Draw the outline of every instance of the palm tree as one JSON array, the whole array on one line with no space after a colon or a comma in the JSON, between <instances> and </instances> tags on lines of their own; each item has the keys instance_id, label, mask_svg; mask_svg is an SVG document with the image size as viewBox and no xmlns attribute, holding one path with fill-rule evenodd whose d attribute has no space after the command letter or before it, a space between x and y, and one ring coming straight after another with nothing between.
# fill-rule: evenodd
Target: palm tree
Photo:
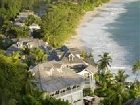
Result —
<instances>
[{"instance_id":1,"label":"palm tree","mask_svg":"<svg viewBox=\"0 0 140 105\"><path fill-rule=\"evenodd\" d=\"M11 56L11 58L14 63L19 62L21 57L20 52L14 52Z\"/></svg>"},{"instance_id":2,"label":"palm tree","mask_svg":"<svg viewBox=\"0 0 140 105\"><path fill-rule=\"evenodd\" d=\"M130 89L131 98L134 99L140 97L140 83L137 79L136 81L133 81L135 82L131 84L129 89Z\"/></svg>"},{"instance_id":3,"label":"palm tree","mask_svg":"<svg viewBox=\"0 0 140 105\"><path fill-rule=\"evenodd\" d=\"M111 61L112 63L112 58L108 55L110 54L105 52L103 55L99 55L100 59L99 61L98 59L98 66L99 74L102 72L104 74L108 68L108 66L110 66Z\"/></svg>"},{"instance_id":4,"label":"palm tree","mask_svg":"<svg viewBox=\"0 0 140 105\"><path fill-rule=\"evenodd\" d=\"M138 72L139 70L140 72L140 60L139 60L135 62L132 68L133 73L136 74L136 79L134 80L137 80Z\"/></svg>"},{"instance_id":5,"label":"palm tree","mask_svg":"<svg viewBox=\"0 0 140 105\"><path fill-rule=\"evenodd\" d=\"M109 71L107 71L106 74L100 74L96 73L94 76L95 78L96 84L98 87L97 91L99 92L95 92L100 96L104 96L106 94L106 90L107 92L109 87L110 88L115 84L115 80L112 73Z\"/></svg>"},{"instance_id":6,"label":"palm tree","mask_svg":"<svg viewBox=\"0 0 140 105\"><path fill-rule=\"evenodd\" d=\"M110 88L108 88L107 92L106 90L107 96L104 98L103 103L105 105L123 105L124 102L129 99L129 92L123 83L117 83L114 87Z\"/></svg>"},{"instance_id":7,"label":"palm tree","mask_svg":"<svg viewBox=\"0 0 140 105\"><path fill-rule=\"evenodd\" d=\"M37 62L42 62L44 60L45 56L45 54L43 50L39 48L35 48L29 53L31 54L33 58L35 58Z\"/></svg>"},{"instance_id":8,"label":"palm tree","mask_svg":"<svg viewBox=\"0 0 140 105\"><path fill-rule=\"evenodd\" d=\"M132 98L136 98L140 97L140 83L137 79L136 81L133 81L135 82L130 85L130 93Z\"/></svg>"},{"instance_id":9,"label":"palm tree","mask_svg":"<svg viewBox=\"0 0 140 105\"><path fill-rule=\"evenodd\" d=\"M35 84L33 82L34 77L32 76L31 72L28 72L27 70L26 75L23 81L24 86L23 84L23 91L22 89L23 94L33 94L33 92L35 88Z\"/></svg>"},{"instance_id":10,"label":"palm tree","mask_svg":"<svg viewBox=\"0 0 140 105\"><path fill-rule=\"evenodd\" d=\"M123 84L128 76L127 73L126 75L124 70L119 70L116 76L115 75L115 80L118 82L122 82Z\"/></svg>"}]
</instances>

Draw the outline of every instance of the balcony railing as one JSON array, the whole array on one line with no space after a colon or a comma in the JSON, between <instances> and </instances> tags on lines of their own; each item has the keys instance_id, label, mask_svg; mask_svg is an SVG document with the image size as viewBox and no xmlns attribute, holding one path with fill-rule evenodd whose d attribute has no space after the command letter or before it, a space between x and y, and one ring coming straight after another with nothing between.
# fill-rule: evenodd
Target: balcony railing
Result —
<instances>
[{"instance_id":1,"label":"balcony railing","mask_svg":"<svg viewBox=\"0 0 140 105\"><path fill-rule=\"evenodd\" d=\"M54 95L55 98L61 97L65 95L70 94L79 90L81 90L81 87L76 87L78 88L74 88L69 90L65 90L65 92L59 92L59 93Z\"/></svg>"}]
</instances>

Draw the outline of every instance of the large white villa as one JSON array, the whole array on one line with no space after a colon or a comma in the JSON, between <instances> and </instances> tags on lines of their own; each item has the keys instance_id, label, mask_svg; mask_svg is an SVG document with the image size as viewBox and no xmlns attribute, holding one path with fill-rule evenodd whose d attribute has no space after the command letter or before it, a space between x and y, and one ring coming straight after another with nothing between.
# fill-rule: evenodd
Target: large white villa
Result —
<instances>
[{"instance_id":1,"label":"large white villa","mask_svg":"<svg viewBox=\"0 0 140 105\"><path fill-rule=\"evenodd\" d=\"M38 65L31 69L30 70L33 74L35 77L37 81L38 87L43 91L49 93L49 95L54 97L58 99L61 99L65 101L69 101L72 105L83 105L83 96L84 80L83 78L72 70L68 68L60 62L52 61L44 63Z\"/></svg>"},{"instance_id":2,"label":"large white villa","mask_svg":"<svg viewBox=\"0 0 140 105\"><path fill-rule=\"evenodd\" d=\"M67 58L67 62L62 61L64 60L56 61L54 60L46 62L46 63L39 64L36 66L30 69L30 70L36 78L38 86L42 91L49 93L49 95L54 97L58 99L61 99L65 101L69 101L72 105L84 105L83 89L86 88L90 88L94 89L95 87L95 81L93 75L97 72L97 68L91 65L87 65L80 59L81 58L73 54L72 56L70 52L69 55L71 56L68 56L64 59L66 60ZM76 56L76 63L74 60ZM69 57L73 57L74 58L69 58ZM63 53L62 56L64 57ZM68 63L69 62L71 63Z\"/></svg>"}]
</instances>

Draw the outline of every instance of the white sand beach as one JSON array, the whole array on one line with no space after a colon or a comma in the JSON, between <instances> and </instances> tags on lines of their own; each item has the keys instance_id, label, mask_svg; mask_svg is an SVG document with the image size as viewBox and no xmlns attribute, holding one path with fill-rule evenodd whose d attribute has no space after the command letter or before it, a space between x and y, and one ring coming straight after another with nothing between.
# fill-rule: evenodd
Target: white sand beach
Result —
<instances>
[{"instance_id":1,"label":"white sand beach","mask_svg":"<svg viewBox=\"0 0 140 105\"><path fill-rule=\"evenodd\" d=\"M84 41L83 42L79 33L80 28L85 26L84 25L84 24L89 21L93 19L94 16L95 18L97 14L98 16L98 10L99 10L105 7L107 5L105 4L109 4L107 3L106 3L101 6L96 8L92 11L86 12L82 19L81 20L81 21L76 30L76 32L77 34L72 36L70 40L66 41L65 45L71 48L76 48L81 49L85 48ZM115 2L120 1L118 0L111 0L109 3Z\"/></svg>"}]
</instances>

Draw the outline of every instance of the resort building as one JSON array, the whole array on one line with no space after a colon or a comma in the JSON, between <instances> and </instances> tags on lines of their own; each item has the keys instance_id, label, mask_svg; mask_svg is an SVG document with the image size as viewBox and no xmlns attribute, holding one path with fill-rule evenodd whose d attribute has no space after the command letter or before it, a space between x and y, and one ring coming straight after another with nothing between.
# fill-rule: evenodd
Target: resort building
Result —
<instances>
[{"instance_id":1,"label":"resort building","mask_svg":"<svg viewBox=\"0 0 140 105\"><path fill-rule=\"evenodd\" d=\"M34 16L36 18L40 19L40 17L38 17L38 16L34 14L34 12L28 10L24 10L24 11L19 13L19 14L13 23L14 23L14 25L18 27L22 27L26 26L25 22L28 17L30 16ZM37 30L41 29L39 25L34 23L32 24L28 27L30 31L30 33L31 35L33 31L36 30Z\"/></svg>"},{"instance_id":2,"label":"resort building","mask_svg":"<svg viewBox=\"0 0 140 105\"><path fill-rule=\"evenodd\" d=\"M82 65L86 63L81 59L81 58L80 56L81 52L80 50L72 48L68 48L65 46L60 47L62 48L54 49L50 55L49 55L48 59L49 61L54 60L64 62L62 63L69 67L71 67L75 65Z\"/></svg>"},{"instance_id":3,"label":"resort building","mask_svg":"<svg viewBox=\"0 0 140 105\"><path fill-rule=\"evenodd\" d=\"M11 45L6 51L7 56L8 55L11 55L13 52L20 51L25 48L30 48L28 49L35 48L41 48L45 50L46 52L48 49L48 43L43 41L43 40L36 39L32 38L18 38L20 39L16 40L15 44Z\"/></svg>"},{"instance_id":4,"label":"resort building","mask_svg":"<svg viewBox=\"0 0 140 105\"><path fill-rule=\"evenodd\" d=\"M61 61L63 64L64 65L68 68L72 70L76 73L84 78L84 88L92 88L94 91L95 86L95 82L94 75L97 71L97 68L95 66L91 65L91 63L89 64L84 61L83 60L80 55L81 53L81 51L77 49L73 48L68 48L65 46L62 47L57 49L53 51L49 57L50 62L52 60Z\"/></svg>"},{"instance_id":5,"label":"resort building","mask_svg":"<svg viewBox=\"0 0 140 105\"><path fill-rule=\"evenodd\" d=\"M83 86L84 80L81 76L77 74L72 70L68 68L64 65L63 66L62 62L51 61L49 62L43 63L36 66L35 67L30 69L31 73L32 72L36 79L38 87L43 91L48 93L49 95L54 97L58 99L61 99L65 101L69 101L72 105L83 105Z\"/></svg>"},{"instance_id":6,"label":"resort building","mask_svg":"<svg viewBox=\"0 0 140 105\"><path fill-rule=\"evenodd\" d=\"M76 73L84 78L84 88L91 88L93 91L96 85L95 84L94 74L97 73L97 68L91 65L77 65L75 66L74 66L70 69L73 69Z\"/></svg>"},{"instance_id":7,"label":"resort building","mask_svg":"<svg viewBox=\"0 0 140 105\"><path fill-rule=\"evenodd\" d=\"M24 23L25 21L28 17L29 16L31 15L35 17L40 18L38 16L34 14L34 12L27 10L23 10L25 11L20 12L16 19L15 20L15 24L17 22Z\"/></svg>"},{"instance_id":8,"label":"resort building","mask_svg":"<svg viewBox=\"0 0 140 105\"><path fill-rule=\"evenodd\" d=\"M34 32L32 31L37 30L41 29L39 25L34 23L33 24L29 26L30 32Z\"/></svg>"}]
</instances>

